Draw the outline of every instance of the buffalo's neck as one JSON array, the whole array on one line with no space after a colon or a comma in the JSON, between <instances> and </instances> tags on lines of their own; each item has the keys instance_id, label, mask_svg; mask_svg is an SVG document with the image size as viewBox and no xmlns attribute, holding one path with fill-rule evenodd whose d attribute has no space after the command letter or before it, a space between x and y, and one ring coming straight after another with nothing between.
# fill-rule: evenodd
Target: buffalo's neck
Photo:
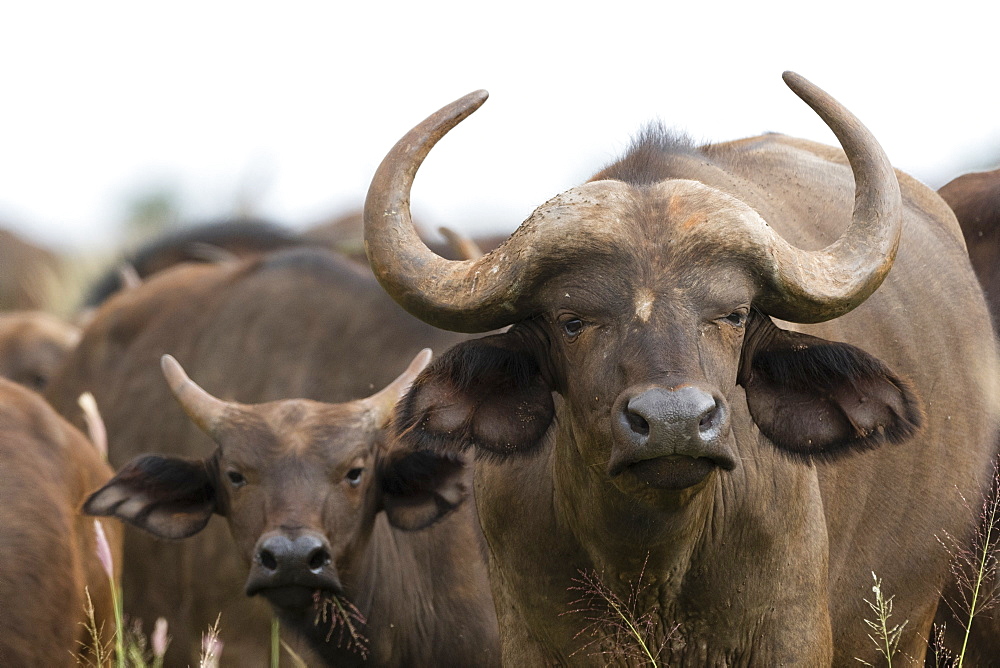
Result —
<instances>
[{"instance_id":1,"label":"buffalo's neck","mask_svg":"<svg viewBox=\"0 0 1000 668\"><path fill-rule=\"evenodd\" d=\"M608 598L627 604L632 616L646 624L650 645L683 662L704 658L688 654L700 640L711 638L719 659L740 666L742 650L753 647L759 659L794 662L804 637L819 646L809 660L822 659L829 650L829 623L826 613L826 534L814 471L756 446L756 431L736 425L743 437L753 439L736 471L715 471L696 490L661 495L659 504L621 492L599 467L588 467L578 457L583 447L564 424L547 452L531 462L497 466L489 476L518 476L529 499L492 493L479 504L491 552L491 566L505 646L534 643L545 647L544 660L578 660L588 636L584 629L613 635L613 616L591 628L595 607L600 610ZM524 512L521 531L514 532L508 516ZM539 657L506 655L509 660ZM521 615L527 627L514 620Z\"/></svg>"},{"instance_id":2,"label":"buffalo's neck","mask_svg":"<svg viewBox=\"0 0 1000 668\"><path fill-rule=\"evenodd\" d=\"M407 532L392 528L382 514L377 517L369 539L354 549L355 558L340 569L346 595L339 601L328 601L323 608L286 612L284 621L306 637L312 647L331 666L368 666L449 665L448 660L492 666L496 656L496 620L488 598L485 570L477 547L461 562L452 551L463 552L460 535L468 532L469 509L457 511L437 525L421 531ZM465 625L459 631L455 630L454 610L456 606ZM470 641L462 643L454 638L463 634ZM471 556L477 564L464 564ZM350 627L343 623L344 618L351 621ZM469 654L473 646L479 653Z\"/></svg>"},{"instance_id":3,"label":"buffalo's neck","mask_svg":"<svg viewBox=\"0 0 1000 668\"><path fill-rule=\"evenodd\" d=\"M327 665L348 666L369 666L369 660L376 659L382 664L388 663L383 647L387 629L393 629L407 613L406 603L420 597L402 596L403 602L395 607L390 605L385 592L401 592L400 587L411 588L422 584L419 579L405 583L401 577L401 569L411 566L412 557L404 540L402 546L391 537L391 530L380 516L369 534L352 545L348 551L354 557L348 563L338 563L339 576L345 591L343 596L325 595L311 607L277 610L282 624L303 636Z\"/></svg>"}]
</instances>

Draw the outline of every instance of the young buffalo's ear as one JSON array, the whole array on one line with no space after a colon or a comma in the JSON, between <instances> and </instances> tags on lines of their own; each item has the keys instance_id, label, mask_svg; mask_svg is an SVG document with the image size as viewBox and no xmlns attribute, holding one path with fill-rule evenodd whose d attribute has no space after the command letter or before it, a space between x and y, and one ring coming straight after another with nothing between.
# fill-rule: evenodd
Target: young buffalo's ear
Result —
<instances>
[{"instance_id":1,"label":"young buffalo's ear","mask_svg":"<svg viewBox=\"0 0 1000 668\"><path fill-rule=\"evenodd\" d=\"M875 447L885 442L897 442L907 439L919 430L923 419L919 400L907 382L897 376L881 361L856 347L778 328L766 315L754 312L748 324L738 381L745 389L750 414L762 433L779 449L801 456L830 456Z\"/></svg>"},{"instance_id":2,"label":"young buffalo's ear","mask_svg":"<svg viewBox=\"0 0 1000 668\"><path fill-rule=\"evenodd\" d=\"M433 524L459 506L465 499L468 493L464 459L459 455L417 451L419 452L394 453L383 466L381 475L383 499L382 504L391 525L404 530L418 530Z\"/></svg>"},{"instance_id":3,"label":"young buffalo's ear","mask_svg":"<svg viewBox=\"0 0 1000 668\"><path fill-rule=\"evenodd\" d=\"M409 392L397 406L393 430L408 449L458 452L470 447L502 457L533 451L539 446L554 416L554 407L550 388L542 376L536 359L521 346L522 339L507 333L469 341L456 345L432 363L418 376Z\"/></svg>"},{"instance_id":4,"label":"young buffalo's ear","mask_svg":"<svg viewBox=\"0 0 1000 668\"><path fill-rule=\"evenodd\" d=\"M89 515L114 516L162 538L185 538L202 530L216 510L215 460L187 460L156 455L144 455L128 463L103 487L88 498L82 509Z\"/></svg>"}]
</instances>

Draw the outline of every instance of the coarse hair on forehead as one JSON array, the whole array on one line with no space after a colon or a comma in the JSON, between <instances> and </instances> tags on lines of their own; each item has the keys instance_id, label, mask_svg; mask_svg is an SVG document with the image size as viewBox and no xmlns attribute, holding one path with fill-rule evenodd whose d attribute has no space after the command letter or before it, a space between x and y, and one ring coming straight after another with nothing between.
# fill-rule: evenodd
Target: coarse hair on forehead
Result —
<instances>
[{"instance_id":1,"label":"coarse hair on forehead","mask_svg":"<svg viewBox=\"0 0 1000 668\"><path fill-rule=\"evenodd\" d=\"M636 186L648 186L670 177L675 160L679 156L689 157L696 156L705 159L699 148L690 137L680 132L667 128L662 121L656 120L648 123L633 137L624 156L603 169L590 180L594 181L608 179L621 181Z\"/></svg>"}]
</instances>

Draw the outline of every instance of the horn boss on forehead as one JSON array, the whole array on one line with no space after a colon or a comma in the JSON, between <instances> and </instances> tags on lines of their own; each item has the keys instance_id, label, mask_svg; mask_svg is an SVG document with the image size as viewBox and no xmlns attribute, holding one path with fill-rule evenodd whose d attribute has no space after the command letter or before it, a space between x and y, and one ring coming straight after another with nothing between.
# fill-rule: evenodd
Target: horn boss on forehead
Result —
<instances>
[{"instance_id":1,"label":"horn boss on forehead","mask_svg":"<svg viewBox=\"0 0 1000 668\"><path fill-rule=\"evenodd\" d=\"M617 232L600 216L604 206L625 196L625 190L608 182L595 182L570 190L542 206L500 247L476 260L450 261L437 256L421 242L412 224L409 209L411 182L425 157L440 138L481 106L488 94L478 90L437 111L403 137L384 159L372 181L365 207L365 242L373 270L384 288L411 313L440 328L469 332L483 332L510 324L531 315L531 295L547 258L564 254L573 244L605 238L613 243ZM742 230L718 230L706 226L705 235L731 247L762 279L764 289L757 302L769 314L794 322L819 322L840 316L864 301L882 282L894 259L901 229L901 201L898 184L889 161L873 136L852 114L829 95L798 75L787 73L783 77L791 89L817 112L838 138L847 154L856 182L853 218L841 238L819 251L807 251L792 247L757 216L747 216Z\"/></svg>"}]
</instances>

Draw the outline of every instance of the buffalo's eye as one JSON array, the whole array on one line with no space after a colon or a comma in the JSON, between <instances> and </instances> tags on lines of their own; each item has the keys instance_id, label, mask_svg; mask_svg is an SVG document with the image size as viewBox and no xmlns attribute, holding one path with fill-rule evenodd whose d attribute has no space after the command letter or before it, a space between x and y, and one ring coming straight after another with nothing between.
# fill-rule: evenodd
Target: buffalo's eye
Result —
<instances>
[{"instance_id":1,"label":"buffalo's eye","mask_svg":"<svg viewBox=\"0 0 1000 668\"><path fill-rule=\"evenodd\" d=\"M741 310L737 310L724 317L724 320L735 327L744 327L748 318L748 312Z\"/></svg>"},{"instance_id":2,"label":"buffalo's eye","mask_svg":"<svg viewBox=\"0 0 1000 668\"><path fill-rule=\"evenodd\" d=\"M356 486L360 484L362 477L364 469L360 467L356 467L349 470L346 475L345 478L351 486Z\"/></svg>"},{"instance_id":3,"label":"buffalo's eye","mask_svg":"<svg viewBox=\"0 0 1000 668\"><path fill-rule=\"evenodd\" d=\"M561 324L564 333L568 338L573 339L577 337L585 327L584 322L578 318L564 320Z\"/></svg>"},{"instance_id":4,"label":"buffalo's eye","mask_svg":"<svg viewBox=\"0 0 1000 668\"><path fill-rule=\"evenodd\" d=\"M226 474L230 482L233 486L237 488L241 487L247 483L246 478L242 474L235 470L228 470Z\"/></svg>"}]
</instances>

